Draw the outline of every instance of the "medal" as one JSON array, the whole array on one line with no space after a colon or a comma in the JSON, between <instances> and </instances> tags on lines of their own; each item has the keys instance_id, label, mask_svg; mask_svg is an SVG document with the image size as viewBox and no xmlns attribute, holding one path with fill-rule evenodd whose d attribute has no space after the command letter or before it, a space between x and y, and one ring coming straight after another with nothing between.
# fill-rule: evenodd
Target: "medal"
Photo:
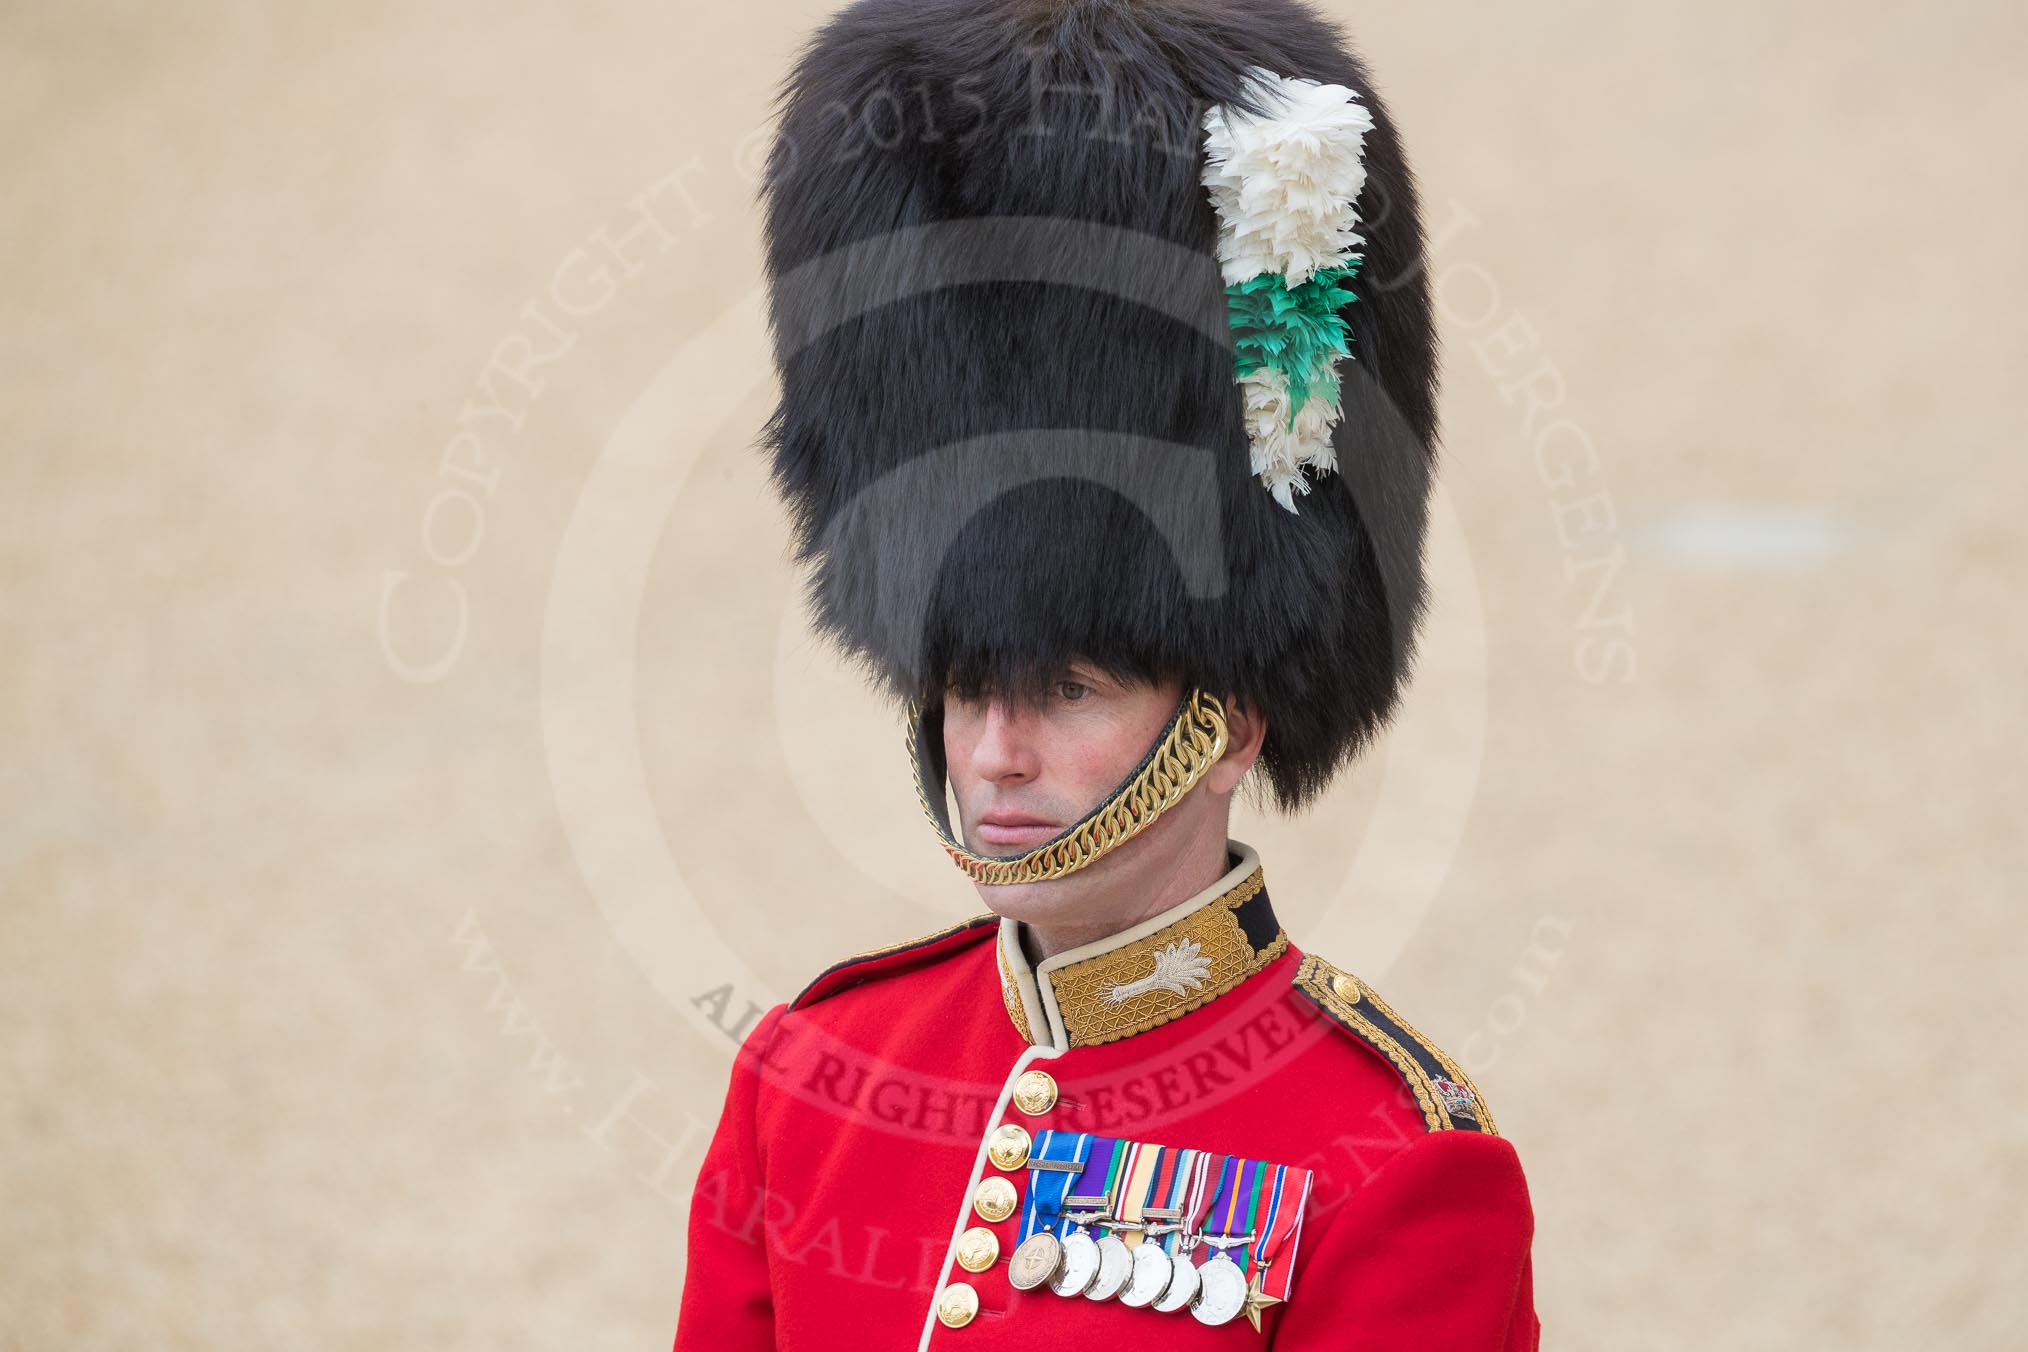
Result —
<instances>
[{"instance_id":1,"label":"medal","mask_svg":"<svg viewBox=\"0 0 2028 1352\"><path fill-rule=\"evenodd\" d=\"M1064 1252L1063 1265L1049 1286L1056 1294L1069 1297L1087 1294L1100 1274L1101 1260L1098 1240L1084 1229L1087 1225L1105 1219L1109 1202L1109 1183L1115 1176L1124 1143L1112 1138L1094 1138L1083 1168L1064 1200L1064 1227L1060 1231Z\"/></svg>"},{"instance_id":2,"label":"medal","mask_svg":"<svg viewBox=\"0 0 2028 1352\"><path fill-rule=\"evenodd\" d=\"M1126 1288L1120 1295L1121 1304L1134 1308L1150 1307L1167 1289L1175 1270L1173 1260L1160 1244L1144 1239L1143 1243L1134 1249L1132 1255L1132 1269Z\"/></svg>"},{"instance_id":3,"label":"medal","mask_svg":"<svg viewBox=\"0 0 2028 1352\"><path fill-rule=\"evenodd\" d=\"M1010 1263L1009 1283L1019 1290L1032 1290L1059 1277L1064 1270L1065 1246L1055 1231L1071 1181L1082 1172L1093 1139L1090 1134L1074 1134L1045 1130L1035 1141L1027 1159L1030 1182L1020 1228L1020 1238Z\"/></svg>"},{"instance_id":4,"label":"medal","mask_svg":"<svg viewBox=\"0 0 2028 1352\"><path fill-rule=\"evenodd\" d=\"M1199 1323L1220 1327L1243 1315L1264 1333L1263 1314L1288 1298L1296 1247L1313 1180L1311 1171L1209 1152L1046 1130L1035 1136L1025 1162L1030 1179L1008 1277L1016 1291L1048 1287L1053 1293L1170 1313L1187 1308ZM977 1228L960 1238L959 1265L973 1272L998 1246L990 1231ZM1198 1249L1212 1250L1200 1263Z\"/></svg>"},{"instance_id":5,"label":"medal","mask_svg":"<svg viewBox=\"0 0 2028 1352\"><path fill-rule=\"evenodd\" d=\"M1099 1272L1099 1259L1096 1241L1080 1227L1062 1238L1062 1260L1056 1275L1049 1282L1050 1290L1061 1296L1083 1295Z\"/></svg>"},{"instance_id":6,"label":"medal","mask_svg":"<svg viewBox=\"0 0 2028 1352\"><path fill-rule=\"evenodd\" d=\"M1229 1251L1237 1246L1243 1259L1251 1257L1247 1246L1257 1237L1251 1232L1267 1170L1263 1163L1230 1157L1222 1165L1220 1187L1209 1218L1217 1222L1219 1234L1205 1233L1203 1241L1218 1251L1199 1268L1200 1289L1189 1306L1194 1317L1208 1326L1222 1325L1237 1317L1246 1305L1247 1272Z\"/></svg>"},{"instance_id":7,"label":"medal","mask_svg":"<svg viewBox=\"0 0 2028 1352\"><path fill-rule=\"evenodd\" d=\"M1140 1212L1148 1178L1159 1158L1159 1148L1124 1141L1117 1151L1107 1189L1108 1232L1098 1240L1099 1271L1085 1293L1088 1299L1102 1301L1116 1298L1125 1290L1134 1268L1133 1250L1126 1235L1136 1244L1140 1242Z\"/></svg>"},{"instance_id":8,"label":"medal","mask_svg":"<svg viewBox=\"0 0 2028 1352\"><path fill-rule=\"evenodd\" d=\"M1184 1202L1170 1282L1151 1307L1159 1312L1169 1313L1186 1308L1196 1297L1201 1287L1200 1270L1193 1257L1202 1227L1213 1206L1217 1190L1215 1185L1222 1170L1225 1157L1209 1152L1195 1152L1183 1196Z\"/></svg>"},{"instance_id":9,"label":"medal","mask_svg":"<svg viewBox=\"0 0 2028 1352\"><path fill-rule=\"evenodd\" d=\"M1159 1312L1170 1313L1185 1308L1196 1296L1200 1286L1199 1269L1187 1251L1173 1258L1173 1271L1165 1291L1153 1303L1151 1308Z\"/></svg>"},{"instance_id":10,"label":"medal","mask_svg":"<svg viewBox=\"0 0 2028 1352\"><path fill-rule=\"evenodd\" d=\"M1090 1300L1101 1301L1115 1299L1125 1287L1133 1269L1133 1255L1121 1238L1114 1234L1107 1234L1097 1241L1098 1268L1093 1280L1084 1293Z\"/></svg>"},{"instance_id":11,"label":"medal","mask_svg":"<svg viewBox=\"0 0 2028 1352\"><path fill-rule=\"evenodd\" d=\"M1145 1192L1123 1212L1123 1219L1144 1223L1140 1243L1132 1249L1133 1268L1125 1289L1120 1296L1121 1303L1133 1308L1150 1307L1168 1288L1175 1266L1168 1248L1181 1226L1173 1222L1180 1212L1176 1199L1188 1181L1190 1152L1174 1147L1155 1148L1156 1157Z\"/></svg>"},{"instance_id":12,"label":"medal","mask_svg":"<svg viewBox=\"0 0 2028 1352\"><path fill-rule=\"evenodd\" d=\"M1247 1290L1247 1281L1239 1266L1222 1250L1199 1268L1200 1289L1190 1304L1191 1313L1203 1324L1217 1326L1229 1322L1240 1314L1245 1305Z\"/></svg>"},{"instance_id":13,"label":"medal","mask_svg":"<svg viewBox=\"0 0 2028 1352\"><path fill-rule=\"evenodd\" d=\"M1057 1275L1063 1260L1063 1247L1056 1235L1048 1231L1041 1231L1022 1242L1016 1249L1010 1261L1009 1283L1017 1290L1032 1290Z\"/></svg>"},{"instance_id":14,"label":"medal","mask_svg":"<svg viewBox=\"0 0 2028 1352\"><path fill-rule=\"evenodd\" d=\"M1243 1312L1256 1330L1262 1330L1261 1315L1266 1309L1285 1300L1289 1293L1296 1244L1313 1179L1311 1171L1280 1166L1275 1169L1271 1184L1265 1191L1261 1214L1256 1224L1259 1237L1253 1251L1254 1270L1244 1298Z\"/></svg>"}]
</instances>

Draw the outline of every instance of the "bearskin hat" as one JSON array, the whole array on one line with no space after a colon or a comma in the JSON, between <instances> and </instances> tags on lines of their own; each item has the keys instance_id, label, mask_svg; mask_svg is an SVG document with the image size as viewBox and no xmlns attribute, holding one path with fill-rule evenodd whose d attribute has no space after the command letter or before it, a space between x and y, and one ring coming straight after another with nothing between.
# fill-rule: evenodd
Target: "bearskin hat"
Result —
<instances>
[{"instance_id":1,"label":"bearskin hat","mask_svg":"<svg viewBox=\"0 0 2028 1352\"><path fill-rule=\"evenodd\" d=\"M763 433L774 485L787 503L812 618L886 692L911 707L952 689L1039 690L1077 658L1119 675L1176 678L1259 709L1268 723L1260 763L1283 810L1303 807L1365 743L1396 706L1425 604L1423 544L1436 441L1436 356L1416 187L1388 112L1340 30L1298 0L856 0L803 46L784 85L762 189L769 318L781 395Z\"/></svg>"}]
</instances>

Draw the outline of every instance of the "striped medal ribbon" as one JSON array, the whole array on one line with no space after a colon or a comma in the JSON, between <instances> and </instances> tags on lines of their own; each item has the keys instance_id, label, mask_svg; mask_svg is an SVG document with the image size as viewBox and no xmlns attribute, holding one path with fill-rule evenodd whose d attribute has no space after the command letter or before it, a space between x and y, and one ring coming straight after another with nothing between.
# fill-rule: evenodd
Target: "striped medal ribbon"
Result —
<instances>
[{"instance_id":1,"label":"striped medal ribbon","mask_svg":"<svg viewBox=\"0 0 2028 1352\"><path fill-rule=\"evenodd\" d=\"M1146 1184L1129 1183L1129 1205L1122 1210L1122 1224L1139 1224L1141 1230L1128 1236L1133 1256L1132 1272L1119 1300L1131 1308L1148 1308L1165 1293L1176 1269L1171 1249L1182 1226L1176 1222L1181 1210L1175 1200L1187 1178L1189 1160L1194 1152L1175 1147L1148 1147L1151 1156L1145 1169Z\"/></svg>"},{"instance_id":2,"label":"striped medal ribbon","mask_svg":"<svg viewBox=\"0 0 2028 1352\"><path fill-rule=\"evenodd\" d=\"M1030 1182L1019 1229L1019 1241L1010 1261L1010 1282L1017 1290L1031 1290L1057 1277L1063 1268L1064 1249L1056 1230L1065 1199L1074 1180L1082 1172L1094 1139L1090 1133L1077 1134L1044 1130L1037 1139L1028 1163Z\"/></svg>"},{"instance_id":3,"label":"striped medal ribbon","mask_svg":"<svg viewBox=\"0 0 2028 1352\"><path fill-rule=\"evenodd\" d=\"M1098 1241L1085 1227L1105 1217L1110 1201L1110 1188L1119 1160L1122 1142L1112 1138L1094 1137L1082 1171L1077 1175L1066 1196L1055 1227L1063 1246L1063 1264L1048 1286L1057 1294L1068 1297L1086 1295L1099 1275Z\"/></svg>"},{"instance_id":4,"label":"striped medal ribbon","mask_svg":"<svg viewBox=\"0 0 2028 1352\"><path fill-rule=\"evenodd\" d=\"M1256 1237L1253 1228L1268 1167L1264 1162L1228 1157L1221 1170L1219 1187L1202 1241L1216 1251L1199 1269L1200 1287L1190 1306L1193 1316L1206 1325L1219 1326L1239 1316L1245 1306L1247 1290L1246 1266L1251 1260L1250 1244Z\"/></svg>"},{"instance_id":5,"label":"striped medal ribbon","mask_svg":"<svg viewBox=\"0 0 2028 1352\"><path fill-rule=\"evenodd\" d=\"M1195 1257L1204 1225L1208 1219L1217 1196L1217 1184L1228 1158L1215 1152L1201 1151L1194 1154L1184 1183L1181 1222L1174 1259L1174 1269L1169 1284L1150 1308L1166 1313L1184 1309L1196 1298L1201 1286L1200 1269Z\"/></svg>"},{"instance_id":6,"label":"striped medal ribbon","mask_svg":"<svg viewBox=\"0 0 2028 1352\"><path fill-rule=\"evenodd\" d=\"M1256 1226L1258 1234L1252 1249L1252 1275L1246 1307L1247 1316L1258 1326L1260 1310L1288 1299L1297 1244L1313 1181L1312 1171L1284 1166L1275 1167L1271 1182L1266 1186Z\"/></svg>"}]
</instances>

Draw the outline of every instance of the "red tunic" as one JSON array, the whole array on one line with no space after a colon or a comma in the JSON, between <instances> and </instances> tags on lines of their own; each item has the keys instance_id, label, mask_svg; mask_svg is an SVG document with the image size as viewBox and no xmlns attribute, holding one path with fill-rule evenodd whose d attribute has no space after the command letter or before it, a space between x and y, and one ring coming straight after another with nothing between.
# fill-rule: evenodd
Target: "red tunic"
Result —
<instances>
[{"instance_id":1,"label":"red tunic","mask_svg":"<svg viewBox=\"0 0 2028 1352\"><path fill-rule=\"evenodd\" d=\"M1205 893L1127 933L1029 969L1013 925L990 917L832 968L792 1003L772 1009L746 1040L694 1194L676 1352L1100 1348L1149 1342L1167 1352L1230 1349L1516 1352L1539 1345L1529 1272L1533 1217L1521 1166L1467 1077L1357 980L1290 946L1268 910L1254 851L1234 841L1235 868ZM1234 1154L1315 1171L1286 1302L1214 1328L1191 1316L1012 1287L1007 1268L1022 1215L990 1220L973 1205L983 1180L1005 1178L1025 1198L1027 1170L998 1168L985 1151L988 1134L1005 1122ZM958 1238L979 1227L992 1233L1000 1258L977 1274L957 1264ZM1040 1069L1054 1082L1053 1103L1029 1099ZM938 1319L940 1305L962 1318L955 1328Z\"/></svg>"}]
</instances>

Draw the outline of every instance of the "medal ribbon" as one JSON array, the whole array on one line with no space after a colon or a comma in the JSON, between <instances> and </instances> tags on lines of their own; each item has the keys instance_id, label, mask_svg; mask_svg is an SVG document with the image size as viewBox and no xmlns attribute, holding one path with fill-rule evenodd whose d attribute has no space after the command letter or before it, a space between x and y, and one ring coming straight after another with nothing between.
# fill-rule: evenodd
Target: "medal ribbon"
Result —
<instances>
[{"instance_id":1,"label":"medal ribbon","mask_svg":"<svg viewBox=\"0 0 2028 1352\"><path fill-rule=\"evenodd\" d=\"M1114 1213L1121 1222L1138 1223L1144 1221L1143 1212L1148 1200L1151 1184L1165 1156L1173 1156L1174 1149L1134 1143L1119 1176L1118 1199ZM1141 1230L1129 1227L1122 1230L1121 1238L1130 1250L1138 1246L1145 1238Z\"/></svg>"},{"instance_id":2,"label":"medal ribbon","mask_svg":"<svg viewBox=\"0 0 2028 1352\"><path fill-rule=\"evenodd\" d=\"M1082 1170L1064 1196L1059 1211L1096 1209L1107 1206L1122 1144L1115 1138L1088 1137L1092 1144ZM1067 1236L1078 1228L1074 1222L1060 1214L1055 1228L1058 1234Z\"/></svg>"},{"instance_id":3,"label":"medal ribbon","mask_svg":"<svg viewBox=\"0 0 2028 1352\"><path fill-rule=\"evenodd\" d=\"M1206 1223L1213 1209L1218 1192L1216 1185L1227 1165L1227 1157L1213 1152L1205 1151L1198 1154L1186 1194L1186 1208L1183 1218L1186 1224L1185 1235L1194 1238L1202 1235Z\"/></svg>"},{"instance_id":4,"label":"medal ribbon","mask_svg":"<svg viewBox=\"0 0 2028 1352\"><path fill-rule=\"evenodd\" d=\"M1264 1162L1228 1157L1221 1171L1219 1191L1211 1213L1219 1227L1214 1233L1221 1238L1252 1234L1262 1192L1262 1182L1268 1171ZM1251 1269L1251 1247L1231 1246L1222 1250L1246 1271Z\"/></svg>"},{"instance_id":5,"label":"medal ribbon","mask_svg":"<svg viewBox=\"0 0 2028 1352\"><path fill-rule=\"evenodd\" d=\"M1200 1151L1186 1149L1174 1150L1175 1159L1173 1171L1162 1206L1178 1213L1174 1220L1178 1226L1163 1237L1164 1247L1173 1255L1177 1253L1184 1237L1190 1230L1187 1209L1190 1189L1199 1176Z\"/></svg>"},{"instance_id":6,"label":"medal ribbon","mask_svg":"<svg viewBox=\"0 0 2028 1352\"><path fill-rule=\"evenodd\" d=\"M1092 1135L1044 1130L1037 1139L1031 1153L1029 1168L1030 1183L1019 1232L1019 1241L1024 1241L1040 1230L1053 1229L1071 1185L1085 1164L1093 1139ZM1076 1165L1074 1169L1037 1168L1038 1163Z\"/></svg>"},{"instance_id":7,"label":"medal ribbon","mask_svg":"<svg viewBox=\"0 0 2028 1352\"><path fill-rule=\"evenodd\" d=\"M1271 1187L1264 1190L1266 1197L1257 1226L1258 1239L1253 1247L1253 1260L1264 1268L1262 1287L1266 1295L1284 1300L1288 1299L1297 1240L1313 1181L1312 1171L1281 1166L1275 1169Z\"/></svg>"},{"instance_id":8,"label":"medal ribbon","mask_svg":"<svg viewBox=\"0 0 2028 1352\"><path fill-rule=\"evenodd\" d=\"M1117 1217L1126 1172L1140 1148L1138 1143L1119 1139L1115 1144L1111 1162L1105 1176L1104 1199L1102 1207L1107 1222ZM1102 1233L1111 1234L1111 1227L1104 1222L1099 1222Z\"/></svg>"},{"instance_id":9,"label":"medal ribbon","mask_svg":"<svg viewBox=\"0 0 2028 1352\"><path fill-rule=\"evenodd\" d=\"M1150 1170L1147 1188L1136 1210L1136 1217L1145 1220L1147 1210L1174 1211L1178 1208L1177 1197L1187 1180L1192 1152L1176 1147L1158 1147L1154 1167ZM1172 1230L1155 1241L1173 1254L1176 1231ZM1179 1218L1173 1216L1157 1218L1160 1223L1169 1224Z\"/></svg>"}]
</instances>

